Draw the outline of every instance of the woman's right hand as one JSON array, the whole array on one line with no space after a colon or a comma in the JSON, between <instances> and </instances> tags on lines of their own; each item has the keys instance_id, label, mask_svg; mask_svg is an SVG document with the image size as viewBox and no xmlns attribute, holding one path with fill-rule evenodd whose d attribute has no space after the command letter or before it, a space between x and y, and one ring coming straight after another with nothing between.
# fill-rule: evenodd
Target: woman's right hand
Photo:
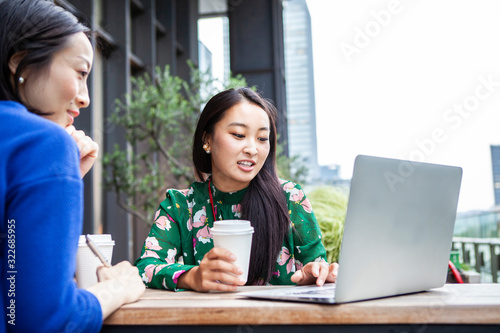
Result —
<instances>
[{"instance_id":1,"label":"woman's right hand","mask_svg":"<svg viewBox=\"0 0 500 333\"><path fill-rule=\"evenodd\" d=\"M132 266L128 261L123 261L110 268L102 266L97 269L97 273L99 282L93 286L89 287L87 290L94 294L100 302L103 315L103 320L113 312L124 304L136 301L141 297L145 290L145 286L140 277L137 267Z\"/></svg>"},{"instance_id":2,"label":"woman's right hand","mask_svg":"<svg viewBox=\"0 0 500 333\"><path fill-rule=\"evenodd\" d=\"M245 284L245 281L240 280L240 276L243 272L240 268L233 264L236 258L232 253L224 249L215 247L206 253L199 266L194 267L179 277L177 287L181 289L190 289L201 292L207 292L212 290L227 291L235 291L237 287Z\"/></svg>"},{"instance_id":3,"label":"woman's right hand","mask_svg":"<svg viewBox=\"0 0 500 333\"><path fill-rule=\"evenodd\" d=\"M66 127L66 131L71 135L76 142L80 153L80 170L82 179L88 172L94 164L97 159L99 150L99 145L91 138L85 134L82 130L77 130L73 125L69 125L71 126Z\"/></svg>"}]
</instances>

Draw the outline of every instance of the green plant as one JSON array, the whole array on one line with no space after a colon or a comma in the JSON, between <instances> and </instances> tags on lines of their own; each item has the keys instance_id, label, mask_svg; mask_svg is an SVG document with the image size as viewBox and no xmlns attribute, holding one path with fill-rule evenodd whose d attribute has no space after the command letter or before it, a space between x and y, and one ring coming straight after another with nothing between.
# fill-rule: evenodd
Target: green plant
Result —
<instances>
[{"instance_id":1,"label":"green plant","mask_svg":"<svg viewBox=\"0 0 500 333\"><path fill-rule=\"evenodd\" d=\"M322 234L322 241L327 253L328 263L337 262L339 257L342 237L343 233L345 217L347 206L348 197L345 190L332 186L321 186L308 193L308 197L310 201L319 224Z\"/></svg>"},{"instance_id":2,"label":"green plant","mask_svg":"<svg viewBox=\"0 0 500 333\"><path fill-rule=\"evenodd\" d=\"M461 263L461 270L464 271L475 271L469 264L465 263Z\"/></svg>"},{"instance_id":3,"label":"green plant","mask_svg":"<svg viewBox=\"0 0 500 333\"><path fill-rule=\"evenodd\" d=\"M157 68L153 79L148 73L141 77L135 77L131 79L133 89L131 93L125 95L123 100L115 100L116 108L110 118L110 122L124 128L127 147L115 146L113 151L104 154L103 165L105 169L103 186L106 190L115 192L118 205L137 219L149 225L153 223L153 215L167 188L186 188L194 179L191 158L192 139L200 111L209 98L218 92L230 88L246 86L246 80L241 76L230 76L224 83L197 69L192 63L188 61L191 71L189 83L171 74L168 66L163 69ZM280 153L279 162L280 170L287 171L291 163L288 158Z\"/></svg>"},{"instance_id":4,"label":"green plant","mask_svg":"<svg viewBox=\"0 0 500 333\"><path fill-rule=\"evenodd\" d=\"M305 164L305 158L296 155L289 158L284 152L283 144L278 144L276 151L277 161L277 165L278 171L280 178L292 181L301 185L305 185L307 182L308 169Z\"/></svg>"}]
</instances>

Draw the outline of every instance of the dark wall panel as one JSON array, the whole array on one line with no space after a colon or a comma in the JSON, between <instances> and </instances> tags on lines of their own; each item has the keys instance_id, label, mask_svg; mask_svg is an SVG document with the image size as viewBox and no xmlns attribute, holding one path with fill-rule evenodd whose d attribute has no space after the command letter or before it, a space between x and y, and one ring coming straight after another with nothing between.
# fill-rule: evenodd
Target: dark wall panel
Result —
<instances>
[{"instance_id":1,"label":"dark wall panel","mask_svg":"<svg viewBox=\"0 0 500 333\"><path fill-rule=\"evenodd\" d=\"M230 32L230 53L231 71L235 74L242 74L250 85L255 85L265 98L270 98L274 102L279 112L278 127L281 142L284 143L285 154L289 153L286 145L287 129L285 77L284 70L284 56L282 4L282 0L241 0L237 5L229 6L228 12ZM232 5L231 0L227 4Z\"/></svg>"}]
</instances>

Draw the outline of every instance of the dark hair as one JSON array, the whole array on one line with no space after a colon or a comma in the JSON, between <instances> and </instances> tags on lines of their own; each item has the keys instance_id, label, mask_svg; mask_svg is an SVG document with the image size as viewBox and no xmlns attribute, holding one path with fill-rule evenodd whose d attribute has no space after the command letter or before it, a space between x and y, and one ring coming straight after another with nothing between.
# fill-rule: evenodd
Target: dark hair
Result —
<instances>
[{"instance_id":1,"label":"dark hair","mask_svg":"<svg viewBox=\"0 0 500 333\"><path fill-rule=\"evenodd\" d=\"M47 69L51 62L55 53L67 46L69 37L75 33L84 32L89 36L89 29L80 23L74 15L48 1L42 0L7 0L0 3L0 100L10 100L22 103L19 91L19 78L22 72L29 69L36 73ZM23 56L19 63L12 84L9 62L14 55L19 53ZM41 115L41 112L27 106L30 111Z\"/></svg>"},{"instance_id":2,"label":"dark hair","mask_svg":"<svg viewBox=\"0 0 500 333\"><path fill-rule=\"evenodd\" d=\"M277 135L276 131L277 111L271 102L263 98L257 93L248 88L230 89L219 93L210 99L200 116L194 136L193 147L193 161L197 177L204 181L207 175L212 173L211 155L205 153L202 147L206 136L212 136L216 122L221 120L227 110L236 105L245 101L257 105L268 114L270 122L270 135L269 139L270 149L268 156L261 170L251 182L241 203L243 219L250 220L254 229L254 235L252 243L251 259L247 284L259 283L262 278L266 283L271 279L284 239L289 231L290 221L285 196L279 181L277 170L276 157Z\"/></svg>"}]
</instances>

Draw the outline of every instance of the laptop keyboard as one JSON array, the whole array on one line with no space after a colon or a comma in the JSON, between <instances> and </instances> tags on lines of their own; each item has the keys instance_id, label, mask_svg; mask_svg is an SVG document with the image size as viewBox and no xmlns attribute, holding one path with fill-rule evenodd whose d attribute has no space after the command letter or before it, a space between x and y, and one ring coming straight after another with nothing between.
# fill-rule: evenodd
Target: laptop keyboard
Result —
<instances>
[{"instance_id":1,"label":"laptop keyboard","mask_svg":"<svg viewBox=\"0 0 500 333\"><path fill-rule=\"evenodd\" d=\"M306 296L328 296L333 297L333 296L335 292L335 286L331 286L327 287L312 287L305 289L296 289L290 294L299 296L301 295Z\"/></svg>"}]
</instances>

